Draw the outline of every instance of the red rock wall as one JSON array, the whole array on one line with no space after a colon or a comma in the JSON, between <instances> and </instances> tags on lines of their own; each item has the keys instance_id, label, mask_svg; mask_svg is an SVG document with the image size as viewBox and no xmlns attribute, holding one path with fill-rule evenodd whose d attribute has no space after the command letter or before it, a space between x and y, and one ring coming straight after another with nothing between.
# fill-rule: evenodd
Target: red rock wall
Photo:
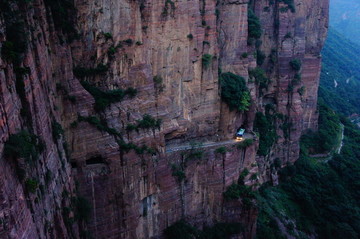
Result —
<instances>
[{"instance_id":1,"label":"red rock wall","mask_svg":"<svg viewBox=\"0 0 360 239\"><path fill-rule=\"evenodd\" d=\"M70 167L63 145L64 138L54 141L52 135L51 125L54 120L61 122L62 109L65 105L56 91L56 83L71 77L72 60L69 46L59 44L56 33L50 31L52 23L47 20L45 7L43 1L33 1L32 7L26 7L12 3L12 8L16 11L25 12L24 17L26 24L25 30L28 35L28 46L20 67L30 67L30 73L23 77L25 89L25 96L28 106L27 118L21 115L22 104L16 89L16 79L13 65L8 63L4 58L0 58L0 137L1 141L0 146L1 155L0 164L0 238L69 238L68 231L63 221L62 209L69 206L74 184L71 174ZM3 154L4 142L8 139L9 135L17 133L21 129L26 129L41 138L45 144L45 150L35 162L29 162L21 159L5 158ZM35 193L29 193L25 187L25 179L35 178L40 183ZM0 46L6 40L5 27L5 20L0 18ZM25 172L24 179L20 181L16 168L22 168Z\"/></svg>"},{"instance_id":2,"label":"red rock wall","mask_svg":"<svg viewBox=\"0 0 360 239\"><path fill-rule=\"evenodd\" d=\"M262 43L260 50L264 52L266 56L270 55L272 49L276 49L277 55L277 63L272 67L268 57L262 67L267 70L272 69L267 75L270 76L271 82L269 89L263 97L257 96L257 101L256 111L264 111L264 107L270 97L272 103L275 102L276 108L276 112L284 115L292 125L289 128L289 136L285 137L284 132L281 128L282 122L277 122L277 133L280 137L274 145L269 155L264 158L258 157L259 164L262 165L263 179L266 181L274 176L268 166L272 163L275 158L280 158L283 164L287 162L295 162L299 155L299 141L302 133L309 129L316 130L318 116L316 107L317 103L317 91L319 83L319 78L321 66L321 57L320 52L326 37L328 22L328 1L294 1L295 12L281 10L288 5L279 2L272 5L269 1L255 1L254 11L259 18L263 27L263 33L261 39ZM299 83L292 83L295 72L291 67L289 62L294 59L298 59L303 63L300 71L301 79ZM304 89L302 96L299 92L300 87ZM292 85L293 89L289 91L289 85Z\"/></svg>"},{"instance_id":3,"label":"red rock wall","mask_svg":"<svg viewBox=\"0 0 360 239\"><path fill-rule=\"evenodd\" d=\"M280 158L284 164L288 161L293 162L298 158L300 134L305 130L317 128L316 101L321 59L320 52L327 30L328 0L295 0L296 12L280 12L283 3L270 4L267 0L254 1L253 10L260 19L263 29L261 50L268 56L273 48L277 49L277 62L267 74L272 79L268 91L261 96L257 85L248 79L248 68L256 68L255 47L247 44L247 1L239 0L208 1L200 0L190 1L184 0L174 1L174 8L163 0L75 1L79 39L69 43L64 34L54 27L50 11L41 0L36 0L24 9L30 39L22 66L30 67L31 73L24 80L32 127L20 114L21 100L16 91L13 66L0 57L0 106L1 152L8 137L22 128L29 128L46 142L46 149L33 169L28 168L27 177L36 177L44 187L44 193L29 194L15 172L15 163L2 156L0 162L0 238L78 238L78 230L88 232L95 238L161 238L163 229L184 217L195 226L211 225L216 222L241 222L246 225L246 232L239 237L250 238L255 234L256 209L244 209L240 202L224 202L222 192L237 179L245 167L251 170L246 183L253 184L276 179L276 174L269 169L274 158ZM285 139L281 129L276 130L280 137L267 158L256 156L257 142L245 150L232 149L224 155L214 153L215 147L206 149L203 158L189 161L184 169L186 179L180 182L173 176L172 165L183 165L181 153L164 154L166 146L191 141L231 139L236 129L242 125L251 131L256 111L263 112L268 101L276 103L276 111L287 116L293 124L289 138ZM115 103L100 113L94 110L94 99L73 75L72 70L74 66L94 67L100 63L109 65L107 73L86 79L104 90L133 87L139 91L134 99L126 98L120 103ZM253 103L249 112L243 113L231 112L225 103L221 103L218 82L218 67L224 72L230 71L242 76L247 80ZM126 153L118 148L118 137L102 131L87 122L77 122L79 116L95 116L120 133L125 141L140 145L145 144L156 149L156 155L138 155L133 151ZM75 210L71 198L75 196L75 181L78 186L78 194L86 197L93 208L88 225L78 221L69 226L62 210L70 208L69 218L73 219ZM128 123L136 123L146 113L162 120L161 129L129 132L125 130ZM296 57L302 60L302 81L290 93L286 90L294 75L288 62ZM66 132L57 142L53 139L51 125L54 120L60 123ZM215 56L208 68L203 67L201 58L205 53ZM164 90L160 92L153 80L153 76L162 76ZM0 21L0 46L6 39L4 20ZM51 183L46 183L44 176L49 169L52 173ZM109 48L116 47L120 42L122 47L117 48L113 56L108 54ZM70 156L66 156L63 142L67 142ZM303 85L306 89L302 96L297 91ZM271 64L267 58L263 66L266 70ZM258 174L258 180L249 180L252 174ZM127 38L133 40L132 46L124 43ZM111 39L106 39L103 33L111 33ZM247 58L240 56L245 52L249 53ZM289 31L292 37L284 38ZM76 98L75 102L69 101L70 97Z\"/></svg>"},{"instance_id":4,"label":"red rock wall","mask_svg":"<svg viewBox=\"0 0 360 239\"><path fill-rule=\"evenodd\" d=\"M241 221L248 222L242 216L247 212L239 202L228 205L224 203L222 193L231 183L236 182L241 171L246 167L256 173L256 167L253 163L254 159L255 145L245 150L238 150L234 147L228 147L232 150L224 155L215 153L213 148L206 150L202 158L186 161L185 172L186 178L180 182L177 177L172 176L172 165L180 165L186 158L178 153L169 154L167 158L159 157L140 157L135 154L124 156L122 166L119 158L108 159L110 170L103 170L100 165L86 166L83 172L78 174L79 182L84 189L83 194L92 199L95 208L89 228L95 238L148 238L160 236L163 230L183 217L196 226L201 227L205 224L211 225L214 221L225 222ZM143 212L146 204L146 213Z\"/></svg>"}]
</instances>

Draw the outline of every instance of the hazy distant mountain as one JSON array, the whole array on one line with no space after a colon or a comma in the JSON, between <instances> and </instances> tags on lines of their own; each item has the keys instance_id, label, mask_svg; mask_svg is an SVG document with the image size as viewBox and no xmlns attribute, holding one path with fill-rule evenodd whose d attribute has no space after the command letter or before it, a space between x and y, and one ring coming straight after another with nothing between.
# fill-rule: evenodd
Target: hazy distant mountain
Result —
<instances>
[{"instance_id":1,"label":"hazy distant mountain","mask_svg":"<svg viewBox=\"0 0 360 239\"><path fill-rule=\"evenodd\" d=\"M330 27L327 40L322 52L323 59L323 63L319 93L319 97L325 101L330 106L338 112L348 115L355 113L360 113L360 97L359 93L360 85L360 45L354 43L348 40L334 29Z\"/></svg>"},{"instance_id":2,"label":"hazy distant mountain","mask_svg":"<svg viewBox=\"0 0 360 239\"><path fill-rule=\"evenodd\" d=\"M330 26L334 27L338 31L349 39L359 44L360 44L360 0L330 0Z\"/></svg>"}]
</instances>

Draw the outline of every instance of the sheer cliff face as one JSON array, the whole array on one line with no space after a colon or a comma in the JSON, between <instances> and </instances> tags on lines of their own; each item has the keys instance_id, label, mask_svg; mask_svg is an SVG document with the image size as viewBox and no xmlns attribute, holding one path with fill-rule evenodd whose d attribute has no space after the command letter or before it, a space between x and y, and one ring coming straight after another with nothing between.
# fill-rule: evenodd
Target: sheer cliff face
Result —
<instances>
[{"instance_id":1,"label":"sheer cliff face","mask_svg":"<svg viewBox=\"0 0 360 239\"><path fill-rule=\"evenodd\" d=\"M256 210L247 208L239 201L224 201L222 194L230 184L237 181L241 172L246 168L250 171L244 183L251 185L276 179L276 173L271 165L277 157L283 165L298 159L300 133L317 127L316 101L321 59L320 52L327 31L328 0L295 0L291 6L279 1L211 0L178 1L146 0L75 1L72 8L70 2L33 0L29 3L1 1L0 36L1 55L0 62L0 105L1 153L10 136L24 129L40 138L46 148L36 157L27 158L2 153L0 171L0 238L74 238L90 234L95 238L160 238L164 229L183 217L199 228L217 222L242 222L247 230L240 237L250 238L255 231ZM165 152L169 147L189 141L226 140L233 138L234 133L241 125L249 131L253 129L256 112L266 112L266 105L272 109L274 115L282 115L274 123L278 138L266 156L256 156L260 141L241 149L228 145L226 154L216 153L217 146L205 148L201 156L195 152ZM245 78L252 100L250 110L244 113L229 110L228 105L221 101L218 74L219 68L223 72L232 72ZM108 103L99 111L99 97L105 98L103 92L133 87L138 91L134 97L126 96ZM253 43L248 34L248 8L252 9L262 25L262 36ZM265 57L261 66L270 82L265 89L248 72L256 68L262 53ZM160 128L140 126L140 122L146 114L162 121ZM86 219L81 208L84 196L92 207L90 215ZM299 71L289 63L296 59L302 63ZM26 39L24 50L20 51L20 46L22 38ZM72 68L83 69L74 76ZM130 130L129 124L135 126L138 130ZM60 6L68 11L56 11ZM71 26L77 29L78 34L74 34ZM152 149L141 149L142 144ZM211 60L202 59L211 54ZM300 81L295 75L301 73ZM9 43L16 43L13 49Z\"/></svg>"}]
</instances>

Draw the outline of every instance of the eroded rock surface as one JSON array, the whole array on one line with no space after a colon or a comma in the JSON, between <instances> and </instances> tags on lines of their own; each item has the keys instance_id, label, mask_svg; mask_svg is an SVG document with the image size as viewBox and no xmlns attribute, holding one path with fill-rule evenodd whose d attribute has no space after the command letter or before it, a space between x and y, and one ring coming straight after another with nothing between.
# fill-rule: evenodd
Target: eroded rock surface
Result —
<instances>
[{"instance_id":1,"label":"eroded rock surface","mask_svg":"<svg viewBox=\"0 0 360 239\"><path fill-rule=\"evenodd\" d=\"M91 235L95 238L162 238L164 229L183 218L198 228L218 222L241 222L246 230L237 238L252 238L256 230L256 208L244 206L241 200L224 201L223 193L229 185L236 182L245 168L250 171L244 184L255 186L270 180L276 183L276 172L272 165L277 158L283 166L298 159L300 135L308 129L317 129L317 94L321 62L320 52L327 32L328 0L294 0L294 9L281 1L211 0L177 1L151 0L120 0L98 1L94 0L58 1L50 1L34 0L29 3L17 1L2 4L0 23L0 44L2 51L0 62L0 153L0 238L78 238ZM267 156L256 155L260 143L257 137L250 146L241 149L229 144L225 153L219 153L218 147L203 148L200 156L188 158L192 151L165 153L166 146L191 142L232 140L237 129L244 126L250 133L253 129L256 112L266 112L267 106L279 117L274 123L278 137ZM219 69L223 72L232 72L245 78L253 102L247 112L230 111L228 105L220 100ZM23 158L5 156L4 147L10 135L18 133L23 128L40 138L46 148L30 161ZM107 92L131 87L137 90L136 96L125 95L121 101L111 103L99 110L100 104L93 91L84 88L84 80L95 89ZM26 47L17 62L5 48L10 41L17 43L16 38L8 35L17 19L25 24L15 25L26 34ZM248 8L259 18L263 33L258 40L250 40L248 34ZM261 53L265 56L261 66L270 82L264 90L248 73L258 66ZM161 124L130 130L129 124L136 127L146 114L161 120ZM79 205L86 199L92 209L90 215L83 215ZM290 62L296 59L302 63L299 71L293 68ZM86 70L98 68L95 73L72 71L79 67ZM36 180L35 190L29 188L29 179ZM205 64L203 58L208 54L212 59ZM56 134L56 121L63 129ZM53 11L63 6L66 13ZM294 81L296 73L301 74L300 80ZM98 66L107 66L102 71Z\"/></svg>"}]
</instances>

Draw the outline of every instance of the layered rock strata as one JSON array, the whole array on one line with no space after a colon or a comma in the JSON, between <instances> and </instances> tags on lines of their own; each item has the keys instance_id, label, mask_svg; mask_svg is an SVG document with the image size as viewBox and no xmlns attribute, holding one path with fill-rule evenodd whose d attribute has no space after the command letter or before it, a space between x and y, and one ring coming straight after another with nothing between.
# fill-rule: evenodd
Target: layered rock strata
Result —
<instances>
[{"instance_id":1,"label":"layered rock strata","mask_svg":"<svg viewBox=\"0 0 360 239\"><path fill-rule=\"evenodd\" d=\"M0 238L88 238L162 238L164 229L183 218L198 228L218 222L241 222L246 228L239 238L253 238L256 228L256 209L244 206L242 200L225 201L222 193L237 180L246 167L249 172L244 184L255 186L270 180L276 181L276 172L272 164L277 158L283 166L298 159L300 136L304 131L317 128L317 93L321 60L320 52L327 31L328 0L295 0L292 6L281 1L211 0L178 1L162 0L59 1L34 0L28 1L1 2L0 35L1 56L0 61L0 127L1 131L0 202ZM229 141L240 126L252 132L257 112L266 113L266 107L271 107L273 115L279 116L273 123L278 137L265 156L255 154L262 141L255 137L252 145L240 148L229 142L224 153L218 146L168 153L167 149L193 141ZM251 107L247 112L231 111L226 103L222 102L219 84L219 69L223 72L231 72L244 77L251 96ZM23 129L39 137L45 146L36 159L32 155L30 161L20 157L5 155L4 148L10 137ZM248 32L249 8L253 11L260 21L262 32L260 39L250 39ZM248 71L261 67L269 80L266 88L261 87ZM14 29L18 29L26 41L26 48L21 52L9 47L9 43L19 43L13 35ZM300 70L289 63L295 60L301 63ZM92 213L87 213L82 204L89 204ZM8 52L20 55L18 61Z\"/></svg>"}]
</instances>

